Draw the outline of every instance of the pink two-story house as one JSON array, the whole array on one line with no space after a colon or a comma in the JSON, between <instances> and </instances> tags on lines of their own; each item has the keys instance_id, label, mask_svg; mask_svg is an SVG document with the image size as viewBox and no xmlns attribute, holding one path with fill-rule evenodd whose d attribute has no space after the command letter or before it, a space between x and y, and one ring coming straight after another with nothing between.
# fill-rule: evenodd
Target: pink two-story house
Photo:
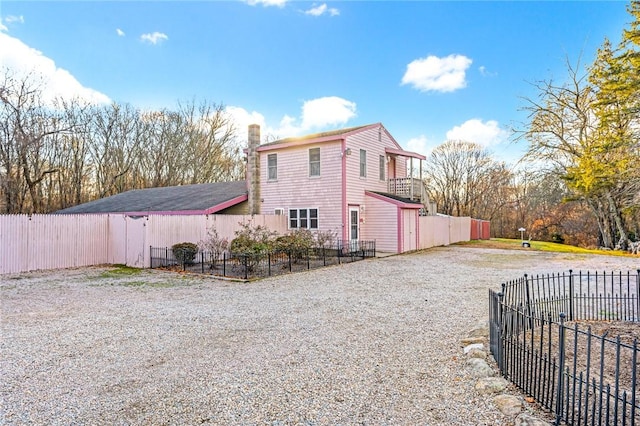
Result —
<instances>
[{"instance_id":1,"label":"pink two-story house","mask_svg":"<svg viewBox=\"0 0 640 426\"><path fill-rule=\"evenodd\" d=\"M419 174L422 169L423 155L403 150L381 123L291 138L260 144L260 128L256 125L249 126L249 138L247 176L249 212L253 214L266 214L287 215L289 229L308 229L314 231L334 231L341 240L376 240L376 251L398 253L417 249L419 245L419 216L435 214L435 206L427 200L421 176L413 177L412 169Z\"/></svg>"}]
</instances>

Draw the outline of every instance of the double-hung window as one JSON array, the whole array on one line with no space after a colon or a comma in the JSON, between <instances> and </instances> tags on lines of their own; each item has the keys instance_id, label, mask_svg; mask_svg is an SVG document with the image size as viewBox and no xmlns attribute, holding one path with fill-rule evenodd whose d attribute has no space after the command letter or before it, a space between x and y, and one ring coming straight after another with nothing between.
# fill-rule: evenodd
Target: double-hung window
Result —
<instances>
[{"instance_id":1,"label":"double-hung window","mask_svg":"<svg viewBox=\"0 0 640 426\"><path fill-rule=\"evenodd\" d=\"M289 209L289 228L292 229L312 229L310 230L318 229L318 208L304 208L302 209Z\"/></svg>"},{"instance_id":2,"label":"double-hung window","mask_svg":"<svg viewBox=\"0 0 640 426\"><path fill-rule=\"evenodd\" d=\"M366 177L366 150L361 149L360 152L360 177Z\"/></svg>"},{"instance_id":3,"label":"double-hung window","mask_svg":"<svg viewBox=\"0 0 640 426\"><path fill-rule=\"evenodd\" d=\"M385 176L386 160L384 155L380 155L379 160L379 178L382 182L383 181L385 180Z\"/></svg>"},{"instance_id":4,"label":"double-hung window","mask_svg":"<svg viewBox=\"0 0 640 426\"><path fill-rule=\"evenodd\" d=\"M277 154L270 154L267 156L268 166L268 180L277 180Z\"/></svg>"},{"instance_id":5,"label":"double-hung window","mask_svg":"<svg viewBox=\"0 0 640 426\"><path fill-rule=\"evenodd\" d=\"M312 177L316 176L320 176L320 148L313 148L309 150L309 176Z\"/></svg>"}]
</instances>

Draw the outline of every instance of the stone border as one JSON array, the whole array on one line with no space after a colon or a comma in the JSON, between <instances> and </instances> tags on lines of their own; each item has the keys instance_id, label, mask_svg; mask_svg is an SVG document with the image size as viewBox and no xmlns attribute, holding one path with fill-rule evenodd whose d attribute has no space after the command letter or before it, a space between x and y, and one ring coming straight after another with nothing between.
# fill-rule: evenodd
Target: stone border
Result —
<instances>
[{"instance_id":1,"label":"stone border","mask_svg":"<svg viewBox=\"0 0 640 426\"><path fill-rule=\"evenodd\" d=\"M516 395L508 389L509 382L501 376L496 363L489 350L489 325L483 324L471 330L466 337L461 340L467 373L476 381L474 388L477 393L486 397L492 397L491 401L498 411L506 416L514 418L514 426L551 426L552 424L535 416L524 398L520 395Z\"/></svg>"}]
</instances>

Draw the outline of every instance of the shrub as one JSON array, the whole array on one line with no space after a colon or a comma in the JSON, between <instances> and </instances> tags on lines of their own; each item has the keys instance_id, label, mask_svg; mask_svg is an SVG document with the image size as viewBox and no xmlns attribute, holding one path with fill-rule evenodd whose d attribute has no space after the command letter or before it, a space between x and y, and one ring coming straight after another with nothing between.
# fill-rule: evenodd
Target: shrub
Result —
<instances>
[{"instance_id":1,"label":"shrub","mask_svg":"<svg viewBox=\"0 0 640 426\"><path fill-rule=\"evenodd\" d=\"M289 252L304 252L314 246L314 236L309 230L303 229L291 231L289 234L276 238L274 246L274 249L278 251Z\"/></svg>"},{"instance_id":2,"label":"shrub","mask_svg":"<svg viewBox=\"0 0 640 426\"><path fill-rule=\"evenodd\" d=\"M188 242L181 243L175 244L172 247L172 251L175 258L182 264L193 264L195 257L198 252L198 247L196 244Z\"/></svg>"},{"instance_id":3,"label":"shrub","mask_svg":"<svg viewBox=\"0 0 640 426\"><path fill-rule=\"evenodd\" d=\"M216 263L218 259L229 247L229 242L228 238L221 238L218 233L214 225L213 227L207 230L207 237L205 240L201 240L198 244L201 250L210 252L212 256L212 268L216 268Z\"/></svg>"},{"instance_id":4,"label":"shrub","mask_svg":"<svg viewBox=\"0 0 640 426\"><path fill-rule=\"evenodd\" d=\"M255 226L250 221L246 223L240 222L241 228L235 232L236 237L231 242L230 247L230 251L237 254L262 254L272 249L275 237L277 233L268 229L267 227L261 225Z\"/></svg>"},{"instance_id":5,"label":"shrub","mask_svg":"<svg viewBox=\"0 0 640 426\"><path fill-rule=\"evenodd\" d=\"M315 243L317 247L322 248L329 248L333 247L337 240L337 235L338 235L337 231L328 230L326 231L317 231L315 235Z\"/></svg>"}]
</instances>

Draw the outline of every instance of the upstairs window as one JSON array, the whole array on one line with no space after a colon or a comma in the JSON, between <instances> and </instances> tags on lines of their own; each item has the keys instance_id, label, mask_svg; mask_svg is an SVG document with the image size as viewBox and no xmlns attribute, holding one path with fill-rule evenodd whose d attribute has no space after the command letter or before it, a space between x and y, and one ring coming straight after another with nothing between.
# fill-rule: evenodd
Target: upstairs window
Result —
<instances>
[{"instance_id":1,"label":"upstairs window","mask_svg":"<svg viewBox=\"0 0 640 426\"><path fill-rule=\"evenodd\" d=\"M379 178L382 182L383 181L385 180L385 176L386 160L384 155L380 155L379 160Z\"/></svg>"},{"instance_id":2,"label":"upstairs window","mask_svg":"<svg viewBox=\"0 0 640 426\"><path fill-rule=\"evenodd\" d=\"M289 229L306 229L317 230L319 222L318 219L318 208L305 208L301 209L289 209Z\"/></svg>"},{"instance_id":3,"label":"upstairs window","mask_svg":"<svg viewBox=\"0 0 640 426\"><path fill-rule=\"evenodd\" d=\"M366 177L366 150L361 149L360 152L360 177Z\"/></svg>"},{"instance_id":4,"label":"upstairs window","mask_svg":"<svg viewBox=\"0 0 640 426\"><path fill-rule=\"evenodd\" d=\"M268 164L268 180L277 180L277 154L270 154L267 156Z\"/></svg>"},{"instance_id":5,"label":"upstairs window","mask_svg":"<svg viewBox=\"0 0 640 426\"><path fill-rule=\"evenodd\" d=\"M314 176L320 176L320 148L313 148L309 150L309 176L313 177Z\"/></svg>"}]
</instances>

